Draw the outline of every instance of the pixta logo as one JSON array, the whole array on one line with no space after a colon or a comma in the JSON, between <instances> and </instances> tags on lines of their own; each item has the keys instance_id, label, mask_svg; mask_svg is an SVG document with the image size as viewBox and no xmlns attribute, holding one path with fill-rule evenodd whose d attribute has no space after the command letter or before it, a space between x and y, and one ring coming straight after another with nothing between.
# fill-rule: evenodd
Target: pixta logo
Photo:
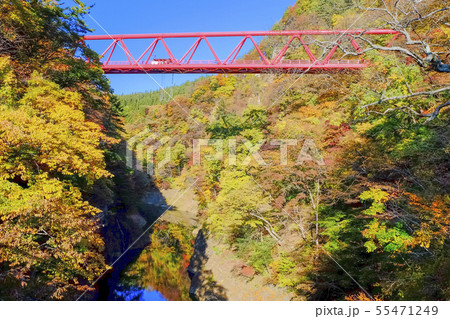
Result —
<instances>
[{"instance_id":1,"label":"pixta logo","mask_svg":"<svg viewBox=\"0 0 450 319\"><path fill-rule=\"evenodd\" d=\"M126 162L128 167L132 169L142 171L146 170L149 175L153 175L157 172L165 168L169 164L174 165L182 160L189 161L194 165L200 165L205 161L222 161L227 165L237 165L241 166L254 165L266 166L268 165L263 156L262 146L269 147L270 149L279 151L279 165L285 166L290 165L302 165L307 162L312 162L319 166L324 166L325 163L313 139L282 139L250 141L245 139L230 138L226 139L193 139L189 141L181 142L182 139L175 136L163 136L147 129L134 136L127 141ZM299 150L293 161L292 152L289 153L290 148Z\"/></svg>"}]
</instances>

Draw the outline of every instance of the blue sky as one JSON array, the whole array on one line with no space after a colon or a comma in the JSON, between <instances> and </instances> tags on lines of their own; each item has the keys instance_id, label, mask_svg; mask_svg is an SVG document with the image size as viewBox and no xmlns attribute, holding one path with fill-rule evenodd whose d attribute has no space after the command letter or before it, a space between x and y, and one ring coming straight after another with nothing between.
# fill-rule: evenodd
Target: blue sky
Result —
<instances>
[{"instance_id":1,"label":"blue sky","mask_svg":"<svg viewBox=\"0 0 450 319\"><path fill-rule=\"evenodd\" d=\"M87 5L95 4L86 20L91 29L96 29L92 34L105 34L105 30L109 34L192 32L233 31L262 31L269 30L276 22L280 20L287 7L294 4L296 0L228 0L224 1L204 0L190 0L185 1L173 0L86 0ZM159 88L155 81L166 87L195 79L198 75L180 75L152 75L153 79L147 75L108 75L116 94L151 91ZM210 41L221 59L229 54L240 39L214 39ZM178 59L189 48L192 41L174 40L168 44ZM140 40L128 40L127 46L134 55L139 55L150 43ZM193 60L208 60L213 59L204 43ZM101 53L106 49L109 43L105 42L90 43L91 47ZM155 51L155 57L165 58L164 53L161 48ZM120 53L121 49L117 48L116 60L124 60ZM249 43L243 48L242 53L251 48Z\"/></svg>"}]
</instances>

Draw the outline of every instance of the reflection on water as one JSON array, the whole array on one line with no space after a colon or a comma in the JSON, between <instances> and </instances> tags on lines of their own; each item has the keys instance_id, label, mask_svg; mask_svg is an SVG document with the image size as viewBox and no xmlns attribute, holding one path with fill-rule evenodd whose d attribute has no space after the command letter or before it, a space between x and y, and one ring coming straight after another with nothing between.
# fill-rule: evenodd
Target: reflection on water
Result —
<instances>
[{"instance_id":1,"label":"reflection on water","mask_svg":"<svg viewBox=\"0 0 450 319\"><path fill-rule=\"evenodd\" d=\"M174 300L178 301L185 300L190 300L189 295L190 280L187 271L187 269L192 252L192 244L191 231L181 224L175 224L162 222L154 226L150 245L142 251L135 261L127 266L120 276L119 284L114 288L114 293L116 300L151 301Z\"/></svg>"},{"instance_id":2,"label":"reflection on water","mask_svg":"<svg viewBox=\"0 0 450 319\"><path fill-rule=\"evenodd\" d=\"M119 288L115 291L115 295L121 299L127 301L168 301L164 297L159 291L153 290L148 290L136 288L135 289L131 288L126 288L125 290L121 290L122 287L117 287Z\"/></svg>"}]
</instances>

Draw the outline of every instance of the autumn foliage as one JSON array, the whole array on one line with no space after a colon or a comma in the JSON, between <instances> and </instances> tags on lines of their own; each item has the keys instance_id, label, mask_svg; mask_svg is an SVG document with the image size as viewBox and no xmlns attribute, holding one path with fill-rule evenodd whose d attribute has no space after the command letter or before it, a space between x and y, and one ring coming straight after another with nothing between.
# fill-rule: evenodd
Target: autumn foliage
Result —
<instances>
[{"instance_id":1,"label":"autumn foliage","mask_svg":"<svg viewBox=\"0 0 450 319\"><path fill-rule=\"evenodd\" d=\"M127 127L131 135L147 125L162 135L177 136L177 140L154 146L162 153L171 146L187 150L154 176L159 184L176 188L187 187L195 180L203 225L212 235L228 244L236 255L272 283L290 289L300 300L368 300L366 293L354 294L363 288L374 297L384 300L449 299L448 281L449 191L448 107L430 122L424 114L430 114L450 97L447 89L437 94L407 96L413 92L425 92L445 87L449 82L448 74L435 72L399 53L375 51L367 51L363 57L371 66L357 73L321 74L281 74L212 76L178 87L175 99L181 104L150 101L158 92L120 97L129 113ZM386 16L375 10L363 10L348 0L314 1L298 0L272 29L368 28L385 27ZM205 160L206 156L214 156L219 148L215 141L202 148L202 165L193 165L191 150L194 138L225 139L224 153L228 154L228 140L237 139L236 162L230 163L227 158ZM418 38L428 40L438 52L448 41L448 29L442 20L411 21ZM268 58L275 56L283 46L282 39L262 39L261 48ZM280 159L280 147L270 142L279 139L298 141L288 147L287 164ZM313 141L319 152L312 151L302 164L295 162L302 147ZM292 59L308 58L300 44L296 43L285 54ZM443 7L443 1L421 2L418 8L424 13ZM322 39L308 45L318 58L330 40ZM391 10L396 3L408 7L408 1L379 1L374 6ZM267 165L258 164L245 143L256 148ZM373 43L387 45L392 39L378 36ZM333 59L344 58L344 52L338 49ZM255 58L257 52L249 52L243 59ZM431 30L433 23L441 25L441 31ZM147 110L137 121L135 115L140 110ZM398 38L394 45L405 46L404 40ZM373 1L359 1L360 5L371 5Z\"/></svg>"},{"instance_id":2,"label":"autumn foliage","mask_svg":"<svg viewBox=\"0 0 450 319\"><path fill-rule=\"evenodd\" d=\"M175 98L170 100L156 92L114 97L95 53L82 44L81 35L89 31L82 19L87 9L82 5L71 8L58 1L12 1L0 2L0 212L0 299L17 300L77 299L107 269L99 219L109 213L95 207L90 195L101 184L103 193L114 193L109 187L111 159L121 161L113 146L119 140L121 124L119 100L123 102L126 119L126 137L141 136L139 141L148 140L144 151L154 148L156 161L162 161L170 149L168 163L155 171L153 179L160 188L194 188L200 205L199 222L204 232L226 245L234 256L242 260L253 276L262 276L265 282L287 289L299 300L446 300L450 298L449 217L449 108L448 73L435 71L446 65L449 29L443 0L413 2L422 13L400 14L406 22L400 20L417 41L427 41L438 55L432 57L431 68L423 63L426 47L406 45L403 38L396 39L392 45L411 49L410 53L371 50L362 57L371 67L357 72L333 74L299 74L223 75L204 77L173 88ZM175 299L188 299L189 281L185 271L192 253L191 230L181 225L160 223L151 235L152 243L126 272L127 283L144 288L154 286ZM386 28L386 16L378 10L363 10L350 0L298 0L272 29L353 29ZM232 149L235 160L215 157L221 146L214 140L201 149L201 164L194 164L193 139L225 140L223 148L225 155ZM284 46L281 39L273 37L261 41L262 52L270 59ZM357 2L390 11L398 4L410 8L410 0ZM321 38L308 45L318 59L334 39ZM307 53L298 41L285 53L289 59L307 59ZM385 48L392 39L377 35L372 41ZM285 158L280 158L280 140L289 141ZM332 59L345 58L345 40ZM136 156L145 169L151 165L141 153ZM251 51L242 59L255 59L257 52ZM307 156L299 157L304 149Z\"/></svg>"},{"instance_id":3,"label":"autumn foliage","mask_svg":"<svg viewBox=\"0 0 450 319\"><path fill-rule=\"evenodd\" d=\"M62 8L54 1L9 1L0 3L0 18L2 22L0 33L0 269L0 299L76 299L106 268L103 252L104 243L99 231L97 215L101 212L86 200L86 196L96 181L112 177L106 168L105 151L116 142L114 128L117 124L111 102L112 94L100 71L72 55L79 45L79 33L87 30L81 19L84 10L77 8ZM86 55L93 54L85 50Z\"/></svg>"}]
</instances>

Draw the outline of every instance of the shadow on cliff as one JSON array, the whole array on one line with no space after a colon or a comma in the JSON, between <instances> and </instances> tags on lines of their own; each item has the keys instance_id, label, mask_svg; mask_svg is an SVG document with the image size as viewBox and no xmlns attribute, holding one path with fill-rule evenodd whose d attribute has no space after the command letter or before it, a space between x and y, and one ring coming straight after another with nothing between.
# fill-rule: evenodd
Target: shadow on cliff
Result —
<instances>
[{"instance_id":1,"label":"shadow on cliff","mask_svg":"<svg viewBox=\"0 0 450 319\"><path fill-rule=\"evenodd\" d=\"M204 270L204 266L208 260L208 256L206 254L207 242L203 230L199 230L199 231L194 244L194 252L191 258L187 271L191 280L191 284L189 292L190 297L194 300L211 301L224 301L228 300L226 294L226 289L218 284L214 281L212 272L209 270Z\"/></svg>"},{"instance_id":2,"label":"shadow on cliff","mask_svg":"<svg viewBox=\"0 0 450 319\"><path fill-rule=\"evenodd\" d=\"M138 257L142 250L150 244L151 225L165 212L172 209L166 202L164 197L160 191L154 184L151 179L147 174L140 172L136 172L131 175L119 175L115 174L116 184L121 188L118 192L118 196L115 204L104 217L104 226L102 231L105 244L105 255L108 266L113 264L113 268L100 279L97 284L98 295L97 300L122 300L125 298L116 293L120 289L119 284L121 272L132 262Z\"/></svg>"}]
</instances>

